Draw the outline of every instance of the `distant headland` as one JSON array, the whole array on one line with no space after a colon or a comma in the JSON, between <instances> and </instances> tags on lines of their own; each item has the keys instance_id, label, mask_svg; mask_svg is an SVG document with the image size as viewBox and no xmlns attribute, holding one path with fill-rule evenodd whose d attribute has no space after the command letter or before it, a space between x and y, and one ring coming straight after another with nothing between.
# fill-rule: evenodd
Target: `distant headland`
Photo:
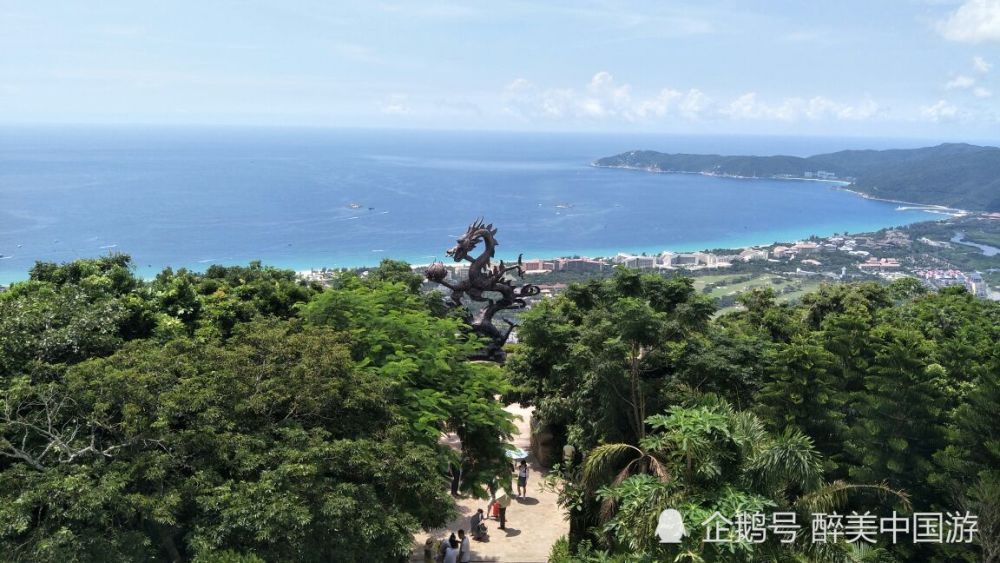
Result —
<instances>
[{"instance_id":1,"label":"distant headland","mask_svg":"<svg viewBox=\"0 0 1000 563\"><path fill-rule=\"evenodd\" d=\"M656 172L694 173L741 178L805 179L843 182L852 190L873 198L980 211L1000 211L1000 148L967 144L953 143L917 149L869 150L849 150L807 157L783 156L730 156L711 154L669 154L645 150L635 150L593 161L595 167L635 169Z\"/></svg>"}]
</instances>

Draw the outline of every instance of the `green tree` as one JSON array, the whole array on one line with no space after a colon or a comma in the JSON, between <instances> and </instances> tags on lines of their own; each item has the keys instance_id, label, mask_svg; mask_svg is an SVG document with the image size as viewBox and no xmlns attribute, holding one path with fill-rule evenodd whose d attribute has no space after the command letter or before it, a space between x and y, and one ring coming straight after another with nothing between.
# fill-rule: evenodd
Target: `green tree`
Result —
<instances>
[{"instance_id":1,"label":"green tree","mask_svg":"<svg viewBox=\"0 0 1000 563\"><path fill-rule=\"evenodd\" d=\"M841 458L846 428L844 421L844 408L848 398L839 383L836 367L836 357L824 348L818 335L808 337L798 337L775 351L770 359L767 376L758 394L759 410L770 426L779 431L790 427L798 429L815 440L817 449L825 456L830 472L836 469L835 462Z\"/></svg>"},{"instance_id":2,"label":"green tree","mask_svg":"<svg viewBox=\"0 0 1000 563\"><path fill-rule=\"evenodd\" d=\"M863 482L887 481L893 487L902 488L931 505L936 499L926 483L933 469L932 455L944 445L944 424L943 399L946 374L941 366L933 362L933 346L914 330L880 327L870 333L875 354L872 368L865 378L863 391L856 394L853 400L860 412L852 423L847 447L854 460L850 472L853 479Z\"/></svg>"},{"instance_id":3,"label":"green tree","mask_svg":"<svg viewBox=\"0 0 1000 563\"><path fill-rule=\"evenodd\" d=\"M293 323L277 321L243 326L229 343L222 345L180 339L162 345L151 341L132 343L110 357L78 363L60 382L38 385L21 377L0 396L0 451L6 460L0 468L0 543L13 560L38 561L140 560L150 556L178 562L226 550L255 554L267 560L325 561L337 558L360 559L379 553L395 557L408 553L415 528L444 524L452 508L438 474L443 457L438 447L406 420L406 398L402 385L355 367L343 335L326 328L302 328Z\"/></svg>"},{"instance_id":4,"label":"green tree","mask_svg":"<svg viewBox=\"0 0 1000 563\"><path fill-rule=\"evenodd\" d=\"M671 363L669 343L678 342L706 329L713 310L711 303L695 292L690 279L680 278L668 279L618 268L612 278L571 286L561 297L540 303L524 314L518 332L521 344L512 353L507 367L516 389L506 400L538 405L537 415L556 430L558 441L572 443L580 449L589 449L602 442L624 442L636 445L645 433L647 413L659 411L664 405L661 389L673 383L674 368Z\"/></svg>"},{"instance_id":5,"label":"green tree","mask_svg":"<svg viewBox=\"0 0 1000 563\"><path fill-rule=\"evenodd\" d=\"M348 335L351 355L361 368L381 378L399 383L405 391L405 415L414 428L435 444L444 431L455 431L462 443L462 457L450 460L463 466L463 488L472 494L485 495L483 485L498 474L510 475L506 468L505 445L514 429L510 416L495 398L509 389L500 369L490 364L470 362L466 360L482 343L458 338L464 326L458 318L441 318L434 315L424 300L410 291L408 286L395 282L363 282L355 277L345 276L338 286L319 295L303 308L304 319L314 325L331 327Z\"/></svg>"}]
</instances>

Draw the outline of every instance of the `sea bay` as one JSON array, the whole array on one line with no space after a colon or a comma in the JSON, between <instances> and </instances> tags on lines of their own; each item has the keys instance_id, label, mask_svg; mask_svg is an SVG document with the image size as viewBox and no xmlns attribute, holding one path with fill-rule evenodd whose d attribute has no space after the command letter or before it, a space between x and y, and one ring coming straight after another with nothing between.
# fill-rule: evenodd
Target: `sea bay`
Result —
<instances>
[{"instance_id":1,"label":"sea bay","mask_svg":"<svg viewBox=\"0 0 1000 563\"><path fill-rule=\"evenodd\" d=\"M902 148L926 145L927 140L569 134L290 129L133 128L75 128L7 128L0 137L0 284L22 279L36 260L63 261L115 252L131 254L141 274L150 275L166 266L202 269L213 263L244 264L252 260L294 269L370 265L387 256L420 264L439 258L470 221L482 216L500 229L500 255L505 258L571 255L607 256L621 251L642 252L746 246L846 231L858 232L942 217L917 210L897 211L897 204L869 200L820 182L738 179L593 168L593 159L632 149L731 154L811 154L848 148Z\"/></svg>"}]
</instances>

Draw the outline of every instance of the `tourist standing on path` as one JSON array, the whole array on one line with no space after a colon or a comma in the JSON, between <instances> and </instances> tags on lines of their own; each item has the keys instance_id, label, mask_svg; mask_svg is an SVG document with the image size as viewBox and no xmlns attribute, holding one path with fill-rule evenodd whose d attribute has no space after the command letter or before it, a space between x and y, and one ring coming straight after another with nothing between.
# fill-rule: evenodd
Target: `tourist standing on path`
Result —
<instances>
[{"instance_id":1,"label":"tourist standing on path","mask_svg":"<svg viewBox=\"0 0 1000 563\"><path fill-rule=\"evenodd\" d=\"M454 534L452 534L446 547L444 552L443 563L458 563L459 548L459 544Z\"/></svg>"},{"instance_id":2,"label":"tourist standing on path","mask_svg":"<svg viewBox=\"0 0 1000 563\"><path fill-rule=\"evenodd\" d=\"M451 533L449 538L440 543L440 551L439 555L438 560L443 561L447 552L448 548L450 547L451 543L456 541L456 537L454 533Z\"/></svg>"},{"instance_id":3,"label":"tourist standing on path","mask_svg":"<svg viewBox=\"0 0 1000 563\"><path fill-rule=\"evenodd\" d=\"M451 495L455 497L459 496L459 489L461 480L462 470L461 465L451 464L449 466L450 471L451 489Z\"/></svg>"},{"instance_id":4,"label":"tourist standing on path","mask_svg":"<svg viewBox=\"0 0 1000 563\"><path fill-rule=\"evenodd\" d=\"M525 460L522 459L517 469L518 480L517 489L517 494L520 499L526 497L526 486L528 475L528 468Z\"/></svg>"},{"instance_id":5,"label":"tourist standing on path","mask_svg":"<svg viewBox=\"0 0 1000 563\"><path fill-rule=\"evenodd\" d=\"M460 541L459 563L470 563L471 559L471 544L469 539L464 530L460 529L458 532L458 536Z\"/></svg>"},{"instance_id":6,"label":"tourist standing on path","mask_svg":"<svg viewBox=\"0 0 1000 563\"><path fill-rule=\"evenodd\" d=\"M508 492L505 490L500 490L497 496L496 503L499 513L499 529L505 530L506 518L506 509L509 505L511 501Z\"/></svg>"}]
</instances>

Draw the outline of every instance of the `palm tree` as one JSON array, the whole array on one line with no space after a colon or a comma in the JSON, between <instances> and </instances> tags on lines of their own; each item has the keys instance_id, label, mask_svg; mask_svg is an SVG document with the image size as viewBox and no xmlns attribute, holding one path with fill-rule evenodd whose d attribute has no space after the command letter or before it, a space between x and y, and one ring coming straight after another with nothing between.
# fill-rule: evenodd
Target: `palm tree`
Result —
<instances>
[{"instance_id":1,"label":"palm tree","mask_svg":"<svg viewBox=\"0 0 1000 563\"><path fill-rule=\"evenodd\" d=\"M593 449L584 462L580 482L586 493L601 498L600 520L606 530L619 536L611 540L629 546L634 553L647 549L664 549L653 543L650 527L661 510L668 506L700 506L709 513L720 499L729 496L763 507L774 507L803 514L810 512L829 512L843 505L851 493L865 492L895 499L905 507L909 507L906 495L883 484L852 484L839 481L824 483L822 459L810 438L793 427L777 434L768 433L757 415L734 410L728 403L706 396L703 406L670 408L665 414L648 417L645 422L654 430L636 445L618 443L600 445ZM797 552L813 561L878 561L879 554L852 552L854 559L847 558L843 549L826 552L803 545L790 546L757 546L759 550L779 549L783 558ZM696 537L682 547L693 553L706 549ZM632 507L627 515L628 525L618 522L620 505ZM636 516L634 506L642 507L642 515ZM633 502L640 495L646 495L644 502Z\"/></svg>"}]
</instances>

